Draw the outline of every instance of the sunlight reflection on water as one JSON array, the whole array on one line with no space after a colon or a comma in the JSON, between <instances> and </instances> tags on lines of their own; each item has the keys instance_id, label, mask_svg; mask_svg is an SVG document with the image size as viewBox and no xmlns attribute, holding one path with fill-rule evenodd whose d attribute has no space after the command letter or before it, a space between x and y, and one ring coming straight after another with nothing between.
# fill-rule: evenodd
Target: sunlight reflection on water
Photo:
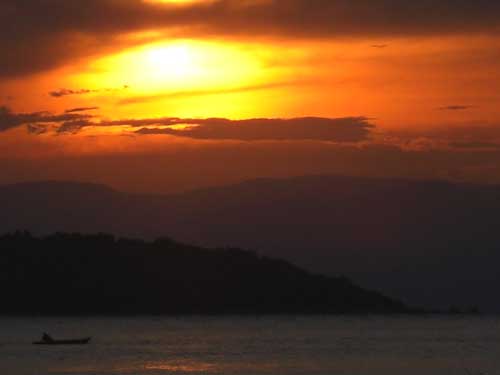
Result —
<instances>
[{"instance_id":1,"label":"sunlight reflection on water","mask_svg":"<svg viewBox=\"0 0 500 375\"><path fill-rule=\"evenodd\" d=\"M496 317L442 317L265 317L245 318L239 317L145 318L26 318L20 319L0 318L0 375L122 375L127 374L168 375L211 374L218 375L400 375L462 375L469 371L473 374L495 374L500 367L500 319ZM91 343L83 346L50 348L30 345L43 329L58 337L94 336Z\"/></svg>"},{"instance_id":2,"label":"sunlight reflection on water","mask_svg":"<svg viewBox=\"0 0 500 375\"><path fill-rule=\"evenodd\" d=\"M200 372L207 373L211 373L215 372L216 367L214 365L206 363L191 361L182 363L165 361L165 362L148 363L143 367L147 370L162 370L170 372L195 373Z\"/></svg>"}]
</instances>

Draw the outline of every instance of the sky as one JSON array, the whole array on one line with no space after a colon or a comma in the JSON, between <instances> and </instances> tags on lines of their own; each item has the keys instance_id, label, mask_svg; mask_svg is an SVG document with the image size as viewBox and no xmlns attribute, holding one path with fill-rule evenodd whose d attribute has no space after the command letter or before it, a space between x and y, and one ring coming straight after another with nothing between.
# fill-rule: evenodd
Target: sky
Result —
<instances>
[{"instance_id":1,"label":"sky","mask_svg":"<svg viewBox=\"0 0 500 375\"><path fill-rule=\"evenodd\" d=\"M443 179L479 183L500 183L500 2L481 0L369 0L1 0L0 17L0 183L42 180L71 180L104 183L121 190L166 193L236 182L257 177L280 177L313 174L332 174Z\"/></svg>"}]
</instances>

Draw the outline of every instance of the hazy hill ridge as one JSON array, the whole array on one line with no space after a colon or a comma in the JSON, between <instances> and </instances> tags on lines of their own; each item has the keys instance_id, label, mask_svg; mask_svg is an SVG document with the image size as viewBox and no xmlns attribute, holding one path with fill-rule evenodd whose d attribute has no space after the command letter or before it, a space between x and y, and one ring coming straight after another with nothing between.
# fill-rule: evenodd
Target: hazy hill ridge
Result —
<instances>
[{"instance_id":1,"label":"hazy hill ridge","mask_svg":"<svg viewBox=\"0 0 500 375\"><path fill-rule=\"evenodd\" d=\"M334 275L344 274L356 282L418 305L441 308L451 305L479 305L482 310L500 310L500 300L491 298L491 287L500 285L500 275L497 270L500 259L500 239L498 235L500 204L500 190L499 186L457 184L448 182L326 176L308 176L285 179L259 179L234 185L170 195L126 194L100 185L56 182L19 184L0 187L0 233L26 229L36 234L47 234L59 231L88 233L105 232L121 236L152 239L167 235L179 241L208 247L232 246L257 250L261 254L286 259L313 272Z\"/></svg>"}]
</instances>

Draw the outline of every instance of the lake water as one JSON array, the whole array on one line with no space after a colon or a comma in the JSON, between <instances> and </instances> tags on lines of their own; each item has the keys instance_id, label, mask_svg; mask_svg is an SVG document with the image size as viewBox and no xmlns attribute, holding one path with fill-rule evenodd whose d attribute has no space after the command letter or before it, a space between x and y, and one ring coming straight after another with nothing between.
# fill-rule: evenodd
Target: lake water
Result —
<instances>
[{"instance_id":1,"label":"lake water","mask_svg":"<svg viewBox=\"0 0 500 375\"><path fill-rule=\"evenodd\" d=\"M74 375L121 374L204 374L249 375L272 374L335 375L365 375L378 374L391 375L500 374L500 317L414 317L206 317L158 318L154 317L126 318L0 318L0 375L27 374L31 375L68 374ZM39 338L44 330L57 338L94 337L88 346L63 347L47 347L31 345L32 341Z\"/></svg>"}]
</instances>

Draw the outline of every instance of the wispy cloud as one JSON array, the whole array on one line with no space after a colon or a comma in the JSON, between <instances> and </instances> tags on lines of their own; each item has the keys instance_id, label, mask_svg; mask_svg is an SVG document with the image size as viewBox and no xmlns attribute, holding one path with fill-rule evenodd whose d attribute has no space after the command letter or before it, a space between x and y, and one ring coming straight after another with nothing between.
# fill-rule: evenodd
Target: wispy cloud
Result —
<instances>
[{"instance_id":1,"label":"wispy cloud","mask_svg":"<svg viewBox=\"0 0 500 375\"><path fill-rule=\"evenodd\" d=\"M130 87L127 85L122 86L124 87L118 88L113 88L91 89L80 89L72 90L74 89L61 88L61 89L49 92L49 95L55 98L59 98L67 96L80 95L84 95L103 92L112 92L127 89Z\"/></svg>"},{"instance_id":2,"label":"wispy cloud","mask_svg":"<svg viewBox=\"0 0 500 375\"><path fill-rule=\"evenodd\" d=\"M487 149L500 150L500 143L491 142L475 141L458 141L454 142L451 142L450 145L451 147L465 149Z\"/></svg>"},{"instance_id":3,"label":"wispy cloud","mask_svg":"<svg viewBox=\"0 0 500 375\"><path fill-rule=\"evenodd\" d=\"M110 92L129 89L129 85L123 85L122 87L118 88L91 89L80 89L76 90L68 89L61 89L49 92L49 95L55 98L61 98L65 96L76 95L81 95L94 94L102 92Z\"/></svg>"},{"instance_id":4,"label":"wispy cloud","mask_svg":"<svg viewBox=\"0 0 500 375\"><path fill-rule=\"evenodd\" d=\"M36 123L34 124L27 124L27 129L30 134L40 135L45 133L49 130L48 129L47 125L39 124L40 123Z\"/></svg>"},{"instance_id":5,"label":"wispy cloud","mask_svg":"<svg viewBox=\"0 0 500 375\"><path fill-rule=\"evenodd\" d=\"M82 107L72 108L65 111L65 113L74 113L90 111L97 110L100 108L95 106L93 107Z\"/></svg>"},{"instance_id":6,"label":"wispy cloud","mask_svg":"<svg viewBox=\"0 0 500 375\"><path fill-rule=\"evenodd\" d=\"M49 94L49 95L56 98L73 95L82 95L99 92L99 90L81 89L77 90L65 89L58 89L60 90L52 91Z\"/></svg>"},{"instance_id":7,"label":"wispy cloud","mask_svg":"<svg viewBox=\"0 0 500 375\"><path fill-rule=\"evenodd\" d=\"M449 106L439 107L438 110L447 111L459 111L471 109L476 107L468 105L451 105Z\"/></svg>"},{"instance_id":8,"label":"wispy cloud","mask_svg":"<svg viewBox=\"0 0 500 375\"><path fill-rule=\"evenodd\" d=\"M118 104L125 105L136 104L161 100L185 98L202 96L217 95L231 94L255 91L270 90L274 89L308 84L311 81L301 81L277 82L272 83L260 84L236 87L231 88L219 89L186 90L149 95L145 95L126 98L119 101Z\"/></svg>"}]
</instances>

